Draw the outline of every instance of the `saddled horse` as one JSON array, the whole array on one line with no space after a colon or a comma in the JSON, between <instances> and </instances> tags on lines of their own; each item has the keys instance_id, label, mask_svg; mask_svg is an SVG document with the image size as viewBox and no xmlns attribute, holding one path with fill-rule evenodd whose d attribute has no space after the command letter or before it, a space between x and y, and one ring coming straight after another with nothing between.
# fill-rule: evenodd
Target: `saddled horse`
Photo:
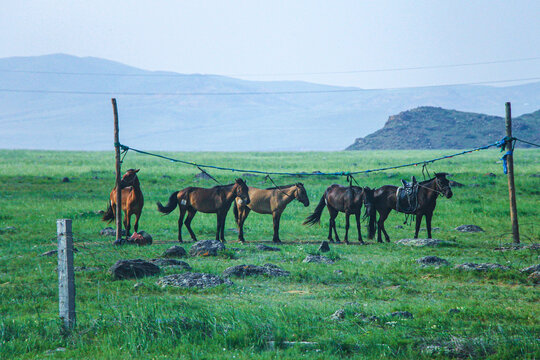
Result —
<instances>
[{"instance_id":1,"label":"saddled horse","mask_svg":"<svg viewBox=\"0 0 540 360\"><path fill-rule=\"evenodd\" d=\"M295 199L302 203L305 207L309 206L309 199L306 191L302 183L298 183L290 185L261 189L248 186L249 192L250 203L246 204L241 198L237 198L233 208L234 215L239 229L239 235L238 240L244 243L243 229L243 225L250 211L253 211L260 214L272 214L274 231L273 238L273 242L280 243L279 232L280 220L281 216L287 205Z\"/></svg>"},{"instance_id":2,"label":"saddled horse","mask_svg":"<svg viewBox=\"0 0 540 360\"><path fill-rule=\"evenodd\" d=\"M368 233L368 238L372 239L375 233L375 220L376 214L373 205L373 190L367 187L349 186L345 187L337 184L334 184L327 188L315 210L303 223L305 225L311 225L320 222L322 211L326 205L330 215L330 223L328 240L333 243L332 233L332 229L335 235L336 242L340 242L336 228L335 219L340 211L346 214L346 224L345 241L348 245L348 232L350 224L349 216L355 214L359 242L364 243L362 239L360 222L361 208L363 203L366 208L366 216L369 216Z\"/></svg>"},{"instance_id":3,"label":"saddled horse","mask_svg":"<svg viewBox=\"0 0 540 360\"><path fill-rule=\"evenodd\" d=\"M431 238L431 223L433 214L436 204L437 197L442 194L447 198L451 198L453 194L447 177L448 173L435 173L435 177L431 179L424 181L418 183L418 189L417 204L416 211L412 214L416 215L416 225L414 238L418 238L422 218L425 214L426 220L426 225L428 238ZM390 185L385 185L375 190L374 196L375 207L379 215L377 237L377 242L382 242L381 231L383 232L387 243L390 239L385 229L384 223L389 214L393 210L397 210L396 202L397 191L398 187Z\"/></svg>"},{"instance_id":4,"label":"saddled horse","mask_svg":"<svg viewBox=\"0 0 540 360\"><path fill-rule=\"evenodd\" d=\"M126 237L130 236L131 215L135 215L134 231L138 232L138 225L144 204L144 198L140 187L140 183L137 174L140 169L129 169L123 176L120 183L121 193L121 207L124 214L124 218L123 223L126 230ZM117 190L115 186L110 194L110 201L106 212L103 216L101 220L110 222L116 218L116 202Z\"/></svg>"},{"instance_id":5,"label":"saddled horse","mask_svg":"<svg viewBox=\"0 0 540 360\"><path fill-rule=\"evenodd\" d=\"M165 214L170 214L178 205L180 212L178 223L178 241L183 243L181 231L184 217L187 211L187 217L184 223L190 234L193 241L197 241L194 233L190 226L191 222L197 211L205 213L217 213L217 224L216 239L225 242L224 232L226 216L234 199L238 197L246 204L250 203L247 184L239 177L233 184L217 186L211 188L189 187L171 194L168 201L167 205L163 206L160 202L157 202L158 211Z\"/></svg>"}]
</instances>

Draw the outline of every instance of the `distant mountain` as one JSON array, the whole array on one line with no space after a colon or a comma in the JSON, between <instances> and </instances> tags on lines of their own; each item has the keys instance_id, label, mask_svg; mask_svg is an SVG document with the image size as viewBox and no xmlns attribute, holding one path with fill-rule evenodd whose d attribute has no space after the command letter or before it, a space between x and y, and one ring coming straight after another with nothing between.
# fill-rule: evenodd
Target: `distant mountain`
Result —
<instances>
[{"instance_id":1,"label":"distant mountain","mask_svg":"<svg viewBox=\"0 0 540 360\"><path fill-rule=\"evenodd\" d=\"M505 121L502 117L431 107L419 107L389 117L383 128L363 138L358 138L346 150L387 149L468 149L490 144L505 137ZM513 136L540 144L540 110L530 114L526 114L512 119ZM527 147L530 146L519 142L518 146Z\"/></svg>"},{"instance_id":2,"label":"distant mountain","mask_svg":"<svg viewBox=\"0 0 540 360\"><path fill-rule=\"evenodd\" d=\"M223 76L146 71L103 59L56 54L36 57L0 58L0 148L92 150L113 149L111 97L118 99L121 142L136 148L152 150L219 151L338 150L353 142L355 137L364 136L381 128L387 116L419 106L437 106L504 116L504 102L512 101L514 115L532 112L540 107L540 82L510 87L466 86L449 86L386 90L367 90L329 86L295 81L266 82L241 80ZM320 91L351 90L355 91L324 93ZM219 93L222 95L203 95L207 93ZM297 91L308 92L300 94L290 94ZM240 92L245 95L226 95Z\"/></svg>"}]
</instances>

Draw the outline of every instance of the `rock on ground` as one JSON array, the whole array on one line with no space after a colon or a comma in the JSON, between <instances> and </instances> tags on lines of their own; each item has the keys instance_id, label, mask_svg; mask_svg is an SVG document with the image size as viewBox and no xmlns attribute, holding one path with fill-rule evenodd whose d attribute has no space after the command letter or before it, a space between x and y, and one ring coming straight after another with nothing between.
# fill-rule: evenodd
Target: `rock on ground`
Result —
<instances>
[{"instance_id":1,"label":"rock on ground","mask_svg":"<svg viewBox=\"0 0 540 360\"><path fill-rule=\"evenodd\" d=\"M414 317L413 314L407 311L398 311L394 312L387 314L387 316L404 318L408 318L412 319Z\"/></svg>"},{"instance_id":2,"label":"rock on ground","mask_svg":"<svg viewBox=\"0 0 540 360\"><path fill-rule=\"evenodd\" d=\"M99 232L99 235L104 236L116 236L116 229L115 229L111 227L106 227ZM122 229L121 234L123 236L127 235L125 229Z\"/></svg>"},{"instance_id":3,"label":"rock on ground","mask_svg":"<svg viewBox=\"0 0 540 360\"><path fill-rule=\"evenodd\" d=\"M151 262L158 266L163 267L171 267L183 269L188 271L192 269L190 265L186 262L174 259L164 259L158 258L160 259L151 259L150 262Z\"/></svg>"},{"instance_id":4,"label":"rock on ground","mask_svg":"<svg viewBox=\"0 0 540 360\"><path fill-rule=\"evenodd\" d=\"M427 246L437 246L449 244L451 243L442 240L436 239L402 239L395 242L398 244L410 246L416 246L420 247Z\"/></svg>"},{"instance_id":5,"label":"rock on ground","mask_svg":"<svg viewBox=\"0 0 540 360\"><path fill-rule=\"evenodd\" d=\"M457 227L454 229L461 232L484 232L484 231L480 226L474 225L461 225Z\"/></svg>"},{"instance_id":6,"label":"rock on ground","mask_svg":"<svg viewBox=\"0 0 540 360\"><path fill-rule=\"evenodd\" d=\"M318 250L321 252L329 252L330 250L329 244L328 241L323 241L320 246Z\"/></svg>"},{"instance_id":7,"label":"rock on ground","mask_svg":"<svg viewBox=\"0 0 540 360\"><path fill-rule=\"evenodd\" d=\"M223 284L232 285L232 282L228 279L224 279L216 275L210 274L186 272L188 273L170 275L163 277L158 280L157 284L163 287L168 286L172 286L188 288L205 288L218 286Z\"/></svg>"},{"instance_id":8,"label":"rock on ground","mask_svg":"<svg viewBox=\"0 0 540 360\"><path fill-rule=\"evenodd\" d=\"M227 268L222 274L226 277L234 276L243 277L257 275L278 276L286 276L290 275L290 272L286 271L279 267L273 264L266 264L262 266L250 265L239 265Z\"/></svg>"},{"instance_id":9,"label":"rock on ground","mask_svg":"<svg viewBox=\"0 0 540 360\"><path fill-rule=\"evenodd\" d=\"M183 247L176 245L175 245L166 250L165 251L161 256L164 257L183 257L187 256L187 252L186 251Z\"/></svg>"},{"instance_id":10,"label":"rock on ground","mask_svg":"<svg viewBox=\"0 0 540 360\"><path fill-rule=\"evenodd\" d=\"M511 269L509 267L494 263L463 263L465 264L456 265L455 268L458 269L466 270L483 271L500 269L501 270L507 270Z\"/></svg>"},{"instance_id":11,"label":"rock on ground","mask_svg":"<svg viewBox=\"0 0 540 360\"><path fill-rule=\"evenodd\" d=\"M416 260L416 262L425 266L432 265L436 266L449 265L448 261L442 258L436 257L438 256L426 256L424 257Z\"/></svg>"},{"instance_id":12,"label":"rock on ground","mask_svg":"<svg viewBox=\"0 0 540 360\"><path fill-rule=\"evenodd\" d=\"M343 320L345 317L345 311L344 309L340 309L335 312L335 313L331 315L330 319L333 320Z\"/></svg>"},{"instance_id":13,"label":"rock on ground","mask_svg":"<svg viewBox=\"0 0 540 360\"><path fill-rule=\"evenodd\" d=\"M258 250L263 251L281 251L281 249L276 247L273 247L262 244L258 244L256 247Z\"/></svg>"},{"instance_id":14,"label":"rock on ground","mask_svg":"<svg viewBox=\"0 0 540 360\"><path fill-rule=\"evenodd\" d=\"M203 240L197 242L193 244L189 252L190 256L217 256L219 251L225 250L225 245L219 241L215 240Z\"/></svg>"},{"instance_id":15,"label":"rock on ground","mask_svg":"<svg viewBox=\"0 0 540 360\"><path fill-rule=\"evenodd\" d=\"M302 261L305 263L319 263L334 264L334 261L324 256L320 255L309 255Z\"/></svg>"},{"instance_id":16,"label":"rock on ground","mask_svg":"<svg viewBox=\"0 0 540 360\"><path fill-rule=\"evenodd\" d=\"M147 276L155 275L160 273L160 267L150 262L140 259L131 259L129 260L120 260L111 267L108 271L117 279L140 278Z\"/></svg>"},{"instance_id":17,"label":"rock on ground","mask_svg":"<svg viewBox=\"0 0 540 360\"><path fill-rule=\"evenodd\" d=\"M536 284L540 283L540 271L534 271L536 272L532 272L528 277L529 280Z\"/></svg>"},{"instance_id":18,"label":"rock on ground","mask_svg":"<svg viewBox=\"0 0 540 360\"><path fill-rule=\"evenodd\" d=\"M520 271L525 273L530 274L534 272L540 272L540 264L536 264L536 265L531 266L521 269Z\"/></svg>"},{"instance_id":19,"label":"rock on ground","mask_svg":"<svg viewBox=\"0 0 540 360\"><path fill-rule=\"evenodd\" d=\"M144 231L140 231L140 232L132 234L132 235L127 241L127 243L132 243L141 246L147 245L151 245L153 241L152 236L146 232Z\"/></svg>"}]
</instances>

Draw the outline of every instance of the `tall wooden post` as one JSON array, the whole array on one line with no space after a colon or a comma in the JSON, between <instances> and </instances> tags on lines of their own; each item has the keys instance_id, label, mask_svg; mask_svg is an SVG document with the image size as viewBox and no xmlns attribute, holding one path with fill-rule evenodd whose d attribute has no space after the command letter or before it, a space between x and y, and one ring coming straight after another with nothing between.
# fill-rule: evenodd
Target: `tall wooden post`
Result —
<instances>
[{"instance_id":1,"label":"tall wooden post","mask_svg":"<svg viewBox=\"0 0 540 360\"><path fill-rule=\"evenodd\" d=\"M518 222L515 189L514 177L513 154L506 155L507 163L507 172L509 193L510 207L510 216L512 227L513 239L514 243L520 243L519 229ZM505 106L506 112L506 117L505 121L506 125L506 133L507 137L512 138L512 127L511 110L511 106L510 102L506 102ZM506 145L506 151L512 150L513 141L509 141Z\"/></svg>"},{"instance_id":2,"label":"tall wooden post","mask_svg":"<svg viewBox=\"0 0 540 360\"><path fill-rule=\"evenodd\" d=\"M114 144L115 148L116 168L116 180L115 184L116 188L116 207L115 211L116 217L116 241L119 242L122 237L122 224L121 191L120 187L121 177L121 166L120 151L119 134L118 115L116 99L112 98L111 100L112 102L114 117Z\"/></svg>"},{"instance_id":3,"label":"tall wooden post","mask_svg":"<svg viewBox=\"0 0 540 360\"><path fill-rule=\"evenodd\" d=\"M71 329L75 324L76 319L75 306L75 289L74 264L72 230L72 220L68 219L58 219L57 224L58 252L58 268L59 290L59 315L62 320L65 329Z\"/></svg>"}]
</instances>

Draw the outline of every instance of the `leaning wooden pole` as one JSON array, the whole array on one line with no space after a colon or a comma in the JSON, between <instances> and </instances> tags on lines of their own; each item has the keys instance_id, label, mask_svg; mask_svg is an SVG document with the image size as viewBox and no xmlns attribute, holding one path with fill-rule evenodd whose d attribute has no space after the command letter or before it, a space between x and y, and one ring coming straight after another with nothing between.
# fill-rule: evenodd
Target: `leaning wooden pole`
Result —
<instances>
[{"instance_id":1,"label":"leaning wooden pole","mask_svg":"<svg viewBox=\"0 0 540 360\"><path fill-rule=\"evenodd\" d=\"M513 156L512 151L514 140L511 140L506 143L506 150L511 152L506 155L507 167L507 172L509 193L510 207L510 215L512 227L513 241L515 243L520 243L519 229L518 222L516 199L515 189L514 174ZM507 101L505 105L506 109L506 117L505 121L506 125L506 136L510 139L512 139L512 130L511 107L511 103Z\"/></svg>"},{"instance_id":2,"label":"leaning wooden pole","mask_svg":"<svg viewBox=\"0 0 540 360\"><path fill-rule=\"evenodd\" d=\"M116 216L115 220L116 224L116 241L119 242L122 237L122 227L121 192L120 186L121 178L121 167L119 135L118 115L116 99L112 98L111 100L112 102L114 117L114 144L115 148L116 170L116 179L115 184L116 190L116 207L115 212Z\"/></svg>"}]
</instances>

